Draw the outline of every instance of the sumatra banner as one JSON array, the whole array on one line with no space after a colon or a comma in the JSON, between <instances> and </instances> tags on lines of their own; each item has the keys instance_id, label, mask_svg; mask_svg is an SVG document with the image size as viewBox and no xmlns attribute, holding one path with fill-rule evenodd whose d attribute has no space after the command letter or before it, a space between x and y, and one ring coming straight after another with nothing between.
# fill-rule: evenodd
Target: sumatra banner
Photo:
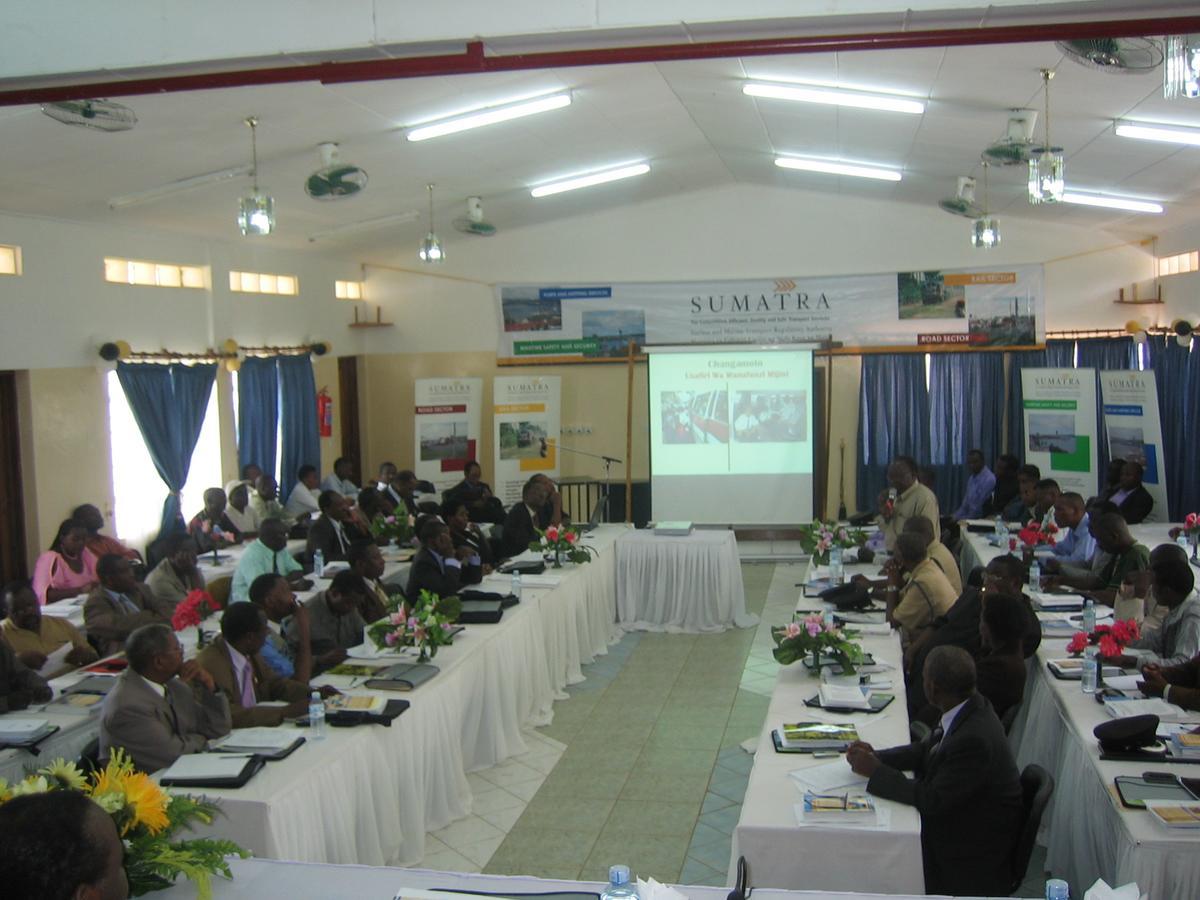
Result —
<instances>
[{"instance_id":1,"label":"sumatra banner","mask_svg":"<svg viewBox=\"0 0 1200 900\"><path fill-rule=\"evenodd\" d=\"M477 459L480 435L482 391L482 379L476 378L416 379L414 386L415 406L414 424L415 460L414 471L419 479L431 481L441 492L461 481L465 461Z\"/></svg>"},{"instance_id":2,"label":"sumatra banner","mask_svg":"<svg viewBox=\"0 0 1200 900\"><path fill-rule=\"evenodd\" d=\"M556 447L560 437L560 406L561 376L527 377L498 377L493 380L493 405L495 464L495 494L506 507L521 502L523 485L532 476L540 472L557 481L559 471Z\"/></svg>"},{"instance_id":3,"label":"sumatra banner","mask_svg":"<svg viewBox=\"0 0 1200 900\"><path fill-rule=\"evenodd\" d=\"M1154 506L1146 521L1157 522L1169 521L1165 487L1166 479L1162 449L1162 439L1155 374L1153 370L1139 371L1100 371L1104 418L1110 458L1137 462L1143 466L1143 484L1154 500Z\"/></svg>"},{"instance_id":4,"label":"sumatra banner","mask_svg":"<svg viewBox=\"0 0 1200 900\"><path fill-rule=\"evenodd\" d=\"M1025 461L1038 466L1043 478L1055 479L1064 492L1075 491L1087 499L1097 492L1096 369L1021 369L1026 440Z\"/></svg>"},{"instance_id":5,"label":"sumatra banner","mask_svg":"<svg viewBox=\"0 0 1200 900\"><path fill-rule=\"evenodd\" d=\"M638 353L647 345L839 342L846 347L960 344L982 347L1026 347L1044 342L1044 295L1042 266L1007 267L841 276L699 282L618 283L578 285L498 285L495 291L500 324L499 363L586 362L625 356L632 341Z\"/></svg>"}]
</instances>

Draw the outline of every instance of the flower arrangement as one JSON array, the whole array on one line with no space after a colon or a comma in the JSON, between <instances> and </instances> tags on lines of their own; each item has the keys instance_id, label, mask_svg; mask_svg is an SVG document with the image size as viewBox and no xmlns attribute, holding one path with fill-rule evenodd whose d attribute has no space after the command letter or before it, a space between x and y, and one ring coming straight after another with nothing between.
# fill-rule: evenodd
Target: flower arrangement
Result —
<instances>
[{"instance_id":1,"label":"flower arrangement","mask_svg":"<svg viewBox=\"0 0 1200 900\"><path fill-rule=\"evenodd\" d=\"M866 533L859 529L851 529L833 522L828 523L816 519L807 525L800 525L800 543L803 551L812 556L814 562L819 565L829 564L829 552L834 546L846 549L863 545L866 540Z\"/></svg>"},{"instance_id":2,"label":"flower arrangement","mask_svg":"<svg viewBox=\"0 0 1200 900\"><path fill-rule=\"evenodd\" d=\"M1030 520L1017 534L1016 538L1010 538L1010 550L1015 550L1020 542L1028 551L1040 545L1053 547L1057 542L1058 526L1052 522L1041 522L1037 520Z\"/></svg>"},{"instance_id":3,"label":"flower arrangement","mask_svg":"<svg viewBox=\"0 0 1200 900\"><path fill-rule=\"evenodd\" d=\"M376 515L370 524L370 531L374 538L393 542L398 546L405 546L411 544L415 535L415 521L413 517L405 514L395 515L385 515L380 513Z\"/></svg>"},{"instance_id":4,"label":"flower arrangement","mask_svg":"<svg viewBox=\"0 0 1200 900\"><path fill-rule=\"evenodd\" d=\"M367 634L379 649L391 649L409 647L419 647L419 660L423 662L436 655L439 647L453 644L453 636L449 630L453 620L441 608L443 599L428 590L422 590L417 601L411 604L398 595L394 599L396 606L387 617L367 627Z\"/></svg>"},{"instance_id":5,"label":"flower arrangement","mask_svg":"<svg viewBox=\"0 0 1200 900\"><path fill-rule=\"evenodd\" d=\"M569 526L556 526L552 525L544 530L538 530L539 539L530 543L530 550L540 552L544 555L553 555L553 564L555 568L561 567L563 558L572 563L589 563L594 550L582 544L579 530Z\"/></svg>"},{"instance_id":6,"label":"flower arrangement","mask_svg":"<svg viewBox=\"0 0 1200 900\"><path fill-rule=\"evenodd\" d=\"M1200 536L1200 513L1192 512L1185 517L1182 529L1183 532L1190 537Z\"/></svg>"},{"instance_id":7,"label":"flower arrangement","mask_svg":"<svg viewBox=\"0 0 1200 900\"><path fill-rule=\"evenodd\" d=\"M834 625L825 625L821 613L814 613L799 622L793 622L783 626L772 627L771 634L776 644L772 652L776 660L783 665L789 665L807 656L813 656L813 674L818 673L821 654L832 655L841 666L844 674L852 674L864 658L861 646L849 639L859 636L857 632L846 630Z\"/></svg>"},{"instance_id":8,"label":"flower arrangement","mask_svg":"<svg viewBox=\"0 0 1200 900\"><path fill-rule=\"evenodd\" d=\"M233 842L216 839L173 840L179 832L194 823L211 824L218 809L214 803L187 795L170 795L146 774L134 771L133 763L121 749L115 749L106 767L88 777L75 765L60 758L28 775L21 781L11 785L0 778L0 804L22 795L60 790L76 791L87 796L112 817L125 847L125 867L131 894L137 896L170 887L181 874L194 883L200 900L209 900L212 895L211 879L214 874L232 878L226 856L248 857L249 853Z\"/></svg>"},{"instance_id":9,"label":"flower arrangement","mask_svg":"<svg viewBox=\"0 0 1200 900\"><path fill-rule=\"evenodd\" d=\"M196 626L198 635L198 646L203 647L206 642L206 636L202 626L203 621L212 613L220 609L219 605L208 592L200 590L193 590L178 604L172 616L171 624L174 631L181 631L186 628Z\"/></svg>"},{"instance_id":10,"label":"flower arrangement","mask_svg":"<svg viewBox=\"0 0 1200 900\"><path fill-rule=\"evenodd\" d=\"M1074 634L1067 646L1067 652L1073 656L1081 656L1089 645L1097 645L1100 656L1108 657L1120 656L1125 646L1140 637L1140 630L1136 620L1131 619L1124 621L1116 621L1111 625L1099 625L1091 634L1081 631Z\"/></svg>"}]
</instances>

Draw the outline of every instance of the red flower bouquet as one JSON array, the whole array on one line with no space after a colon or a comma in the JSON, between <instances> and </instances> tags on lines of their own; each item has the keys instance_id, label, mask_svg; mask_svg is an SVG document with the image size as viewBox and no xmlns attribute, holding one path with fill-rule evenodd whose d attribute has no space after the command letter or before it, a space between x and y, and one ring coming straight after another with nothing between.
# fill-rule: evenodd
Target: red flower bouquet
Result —
<instances>
[{"instance_id":1,"label":"red flower bouquet","mask_svg":"<svg viewBox=\"0 0 1200 900\"><path fill-rule=\"evenodd\" d=\"M1125 646L1140 637L1140 630L1136 620L1130 619L1125 621L1117 621L1111 625L1100 625L1090 634L1080 631L1073 636L1067 646L1067 652L1075 657L1081 655L1089 645L1097 645L1100 656L1115 657L1121 655Z\"/></svg>"},{"instance_id":2,"label":"red flower bouquet","mask_svg":"<svg viewBox=\"0 0 1200 900\"><path fill-rule=\"evenodd\" d=\"M1031 549L1041 545L1054 546L1057 541L1056 535L1060 529L1052 522L1044 524L1036 520L1032 520L1019 531L1017 537L1026 547Z\"/></svg>"},{"instance_id":3,"label":"red flower bouquet","mask_svg":"<svg viewBox=\"0 0 1200 900\"><path fill-rule=\"evenodd\" d=\"M174 631L181 631L186 628L194 626L198 628L198 646L204 646L205 638L202 623L211 613L220 609L219 605L208 592L200 590L193 590L178 604L173 614L171 623Z\"/></svg>"}]
</instances>

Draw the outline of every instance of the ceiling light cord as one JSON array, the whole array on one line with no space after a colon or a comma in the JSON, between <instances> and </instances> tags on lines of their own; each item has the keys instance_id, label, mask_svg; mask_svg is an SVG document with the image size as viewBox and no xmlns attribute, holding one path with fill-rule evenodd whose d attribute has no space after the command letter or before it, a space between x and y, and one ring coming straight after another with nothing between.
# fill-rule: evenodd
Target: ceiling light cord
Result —
<instances>
[{"instance_id":1,"label":"ceiling light cord","mask_svg":"<svg viewBox=\"0 0 1200 900\"><path fill-rule=\"evenodd\" d=\"M1041 70L1044 86L1044 110L1045 118L1044 122L1045 148L1045 152L1052 152L1052 146L1050 132L1050 115L1049 82L1054 76L1054 71L1050 69Z\"/></svg>"},{"instance_id":2,"label":"ceiling light cord","mask_svg":"<svg viewBox=\"0 0 1200 900\"><path fill-rule=\"evenodd\" d=\"M257 157L257 147L256 132L258 121L257 117L251 116L245 119L245 122L250 129L251 133L252 149L252 178L253 190L255 194L259 193L259 185L257 179L258 172Z\"/></svg>"}]
</instances>

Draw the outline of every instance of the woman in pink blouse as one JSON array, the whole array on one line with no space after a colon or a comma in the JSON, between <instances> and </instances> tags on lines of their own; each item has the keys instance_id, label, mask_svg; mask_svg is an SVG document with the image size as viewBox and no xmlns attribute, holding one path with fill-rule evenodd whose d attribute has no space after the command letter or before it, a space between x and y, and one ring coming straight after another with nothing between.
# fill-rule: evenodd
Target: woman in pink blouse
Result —
<instances>
[{"instance_id":1,"label":"woman in pink blouse","mask_svg":"<svg viewBox=\"0 0 1200 900\"><path fill-rule=\"evenodd\" d=\"M36 561L32 584L35 592L43 605L87 593L99 583L96 574L96 558L86 547L87 530L83 525L69 518L61 524L51 549L41 554Z\"/></svg>"}]
</instances>

